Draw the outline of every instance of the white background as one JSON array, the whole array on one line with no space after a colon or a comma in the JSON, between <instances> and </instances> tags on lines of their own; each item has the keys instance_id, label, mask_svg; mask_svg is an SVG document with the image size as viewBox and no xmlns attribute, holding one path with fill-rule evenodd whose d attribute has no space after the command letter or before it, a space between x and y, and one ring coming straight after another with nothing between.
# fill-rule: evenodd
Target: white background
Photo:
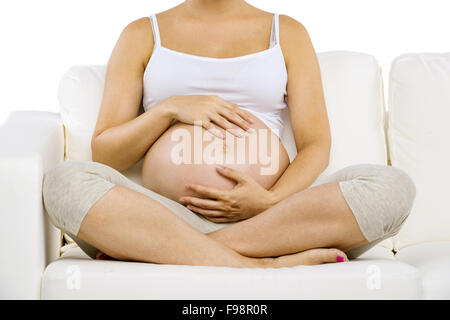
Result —
<instances>
[{"instance_id":1,"label":"white background","mask_svg":"<svg viewBox=\"0 0 450 320\"><path fill-rule=\"evenodd\" d=\"M81 64L106 64L121 31L127 24L136 19L166 10L182 2L173 0L53 0L0 0L0 124L4 121L9 113L14 110L37 110L58 111L57 90L59 79L70 66ZM288 15L303 23L308 30L317 52L332 50L348 50L369 53L376 57L383 69L386 84L391 60L400 54L416 52L450 52L450 0L255 0L247 2L264 10Z\"/></svg>"}]
</instances>

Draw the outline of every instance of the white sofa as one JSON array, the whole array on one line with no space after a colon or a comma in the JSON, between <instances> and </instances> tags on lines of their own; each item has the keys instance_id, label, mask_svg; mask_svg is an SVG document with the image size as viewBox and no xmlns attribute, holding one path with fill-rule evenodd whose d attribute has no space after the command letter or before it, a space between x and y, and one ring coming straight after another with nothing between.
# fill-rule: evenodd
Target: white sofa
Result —
<instances>
[{"instance_id":1,"label":"white sofa","mask_svg":"<svg viewBox=\"0 0 450 320\"><path fill-rule=\"evenodd\" d=\"M326 52L319 54L327 106L333 135L333 145L330 166L317 181L339 168L356 163L390 164L404 169L416 181L417 195L411 215L398 235L381 243L356 260L346 263L276 269L243 269L163 265L114 261L91 260L73 242L61 248L62 238L60 232L48 223L42 203L42 175L63 160L91 160L90 141L101 101L106 66L74 66L63 76L59 88L60 113L15 111L0 129L0 207L1 211L0 238L1 252L0 299L43 299L450 299L450 215L449 192L450 170L450 54L410 54L397 57L392 64L389 87L389 112L386 111L381 71L375 58L366 54L350 52ZM282 138L292 158L296 153L289 125ZM124 173L135 181L140 182L139 163Z\"/></svg>"}]
</instances>

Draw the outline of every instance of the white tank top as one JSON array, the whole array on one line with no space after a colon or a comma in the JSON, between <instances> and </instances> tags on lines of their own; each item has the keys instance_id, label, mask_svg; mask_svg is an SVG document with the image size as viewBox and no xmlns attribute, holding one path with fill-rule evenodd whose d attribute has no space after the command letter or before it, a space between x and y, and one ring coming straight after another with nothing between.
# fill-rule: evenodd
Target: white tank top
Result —
<instances>
[{"instance_id":1,"label":"white tank top","mask_svg":"<svg viewBox=\"0 0 450 320\"><path fill-rule=\"evenodd\" d=\"M143 107L145 111L164 99L174 95L216 95L239 106L253 114L266 124L276 135L281 136L283 127L281 112L287 106L286 99L287 71L282 51L279 42L279 23L278 14L274 13L272 22L270 48L263 51L236 57L224 58L203 57L180 52L161 46L159 30L156 14L149 16L151 22L154 40L154 48L143 77Z\"/></svg>"}]
</instances>

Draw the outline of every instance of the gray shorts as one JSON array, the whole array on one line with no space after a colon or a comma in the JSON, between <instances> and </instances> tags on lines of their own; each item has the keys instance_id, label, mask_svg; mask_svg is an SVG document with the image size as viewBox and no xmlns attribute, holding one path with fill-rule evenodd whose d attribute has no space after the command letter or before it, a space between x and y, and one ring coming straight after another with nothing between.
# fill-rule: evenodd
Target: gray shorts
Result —
<instances>
[{"instance_id":1,"label":"gray shorts","mask_svg":"<svg viewBox=\"0 0 450 320\"><path fill-rule=\"evenodd\" d=\"M77 237L78 231L85 216L92 206L115 185L125 186L148 196L164 205L177 216L202 233L208 233L224 227L232 223L214 223L191 211L179 203L158 194L132 181L116 170L101 163L86 161L68 161L59 164L44 175L43 190L44 205L52 223L58 228L69 235L89 257L95 258L98 249L90 245ZM409 176L400 169L389 166L366 164L360 164L347 167L338 171L327 178L323 183L338 182L343 195L353 213L360 228L368 243L360 247L350 250L347 254L349 258L355 258L383 240L396 234L409 214L415 195L415 186Z\"/></svg>"}]
</instances>

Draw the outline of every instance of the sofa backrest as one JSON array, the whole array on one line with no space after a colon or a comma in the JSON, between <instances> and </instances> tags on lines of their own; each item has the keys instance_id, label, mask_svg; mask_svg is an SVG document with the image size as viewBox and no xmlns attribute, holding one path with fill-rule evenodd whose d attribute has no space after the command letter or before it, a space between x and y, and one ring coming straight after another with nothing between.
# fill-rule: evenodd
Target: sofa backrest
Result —
<instances>
[{"instance_id":1,"label":"sofa backrest","mask_svg":"<svg viewBox=\"0 0 450 320\"><path fill-rule=\"evenodd\" d=\"M399 249L415 244L427 241L450 241L450 190L449 186L450 176L450 53L443 54L408 54L400 56L393 61L390 74L388 136L391 164L404 170L414 179L416 186L416 199L411 213L399 233L395 238L395 249Z\"/></svg>"},{"instance_id":2,"label":"sofa backrest","mask_svg":"<svg viewBox=\"0 0 450 320\"><path fill-rule=\"evenodd\" d=\"M325 177L340 169L350 165L361 163L387 164L387 153L385 133L385 111L382 74L377 60L371 55L353 52L333 51L318 54L327 109L332 135L332 145L329 166L316 181L313 185L320 184ZM293 140L288 114L285 112L284 122L286 126L283 139L288 146L291 159L297 154Z\"/></svg>"},{"instance_id":3,"label":"sofa backrest","mask_svg":"<svg viewBox=\"0 0 450 320\"><path fill-rule=\"evenodd\" d=\"M321 176L316 183L320 182L321 178L347 165L359 163L372 163L385 164L387 157L384 130L384 110L381 73L377 61L371 55L351 52L325 52L318 55L323 80L325 96L332 131L333 143L329 168ZM64 74L59 84L58 95L61 115L65 129L66 139L65 159L76 160L92 160L90 142L96 122L102 98L106 71L106 65L79 65L71 68ZM287 111L282 115L287 126L282 136L283 142L287 149L291 159L296 156L296 148L289 122L289 115ZM139 184L141 161L132 168L123 173Z\"/></svg>"}]
</instances>

